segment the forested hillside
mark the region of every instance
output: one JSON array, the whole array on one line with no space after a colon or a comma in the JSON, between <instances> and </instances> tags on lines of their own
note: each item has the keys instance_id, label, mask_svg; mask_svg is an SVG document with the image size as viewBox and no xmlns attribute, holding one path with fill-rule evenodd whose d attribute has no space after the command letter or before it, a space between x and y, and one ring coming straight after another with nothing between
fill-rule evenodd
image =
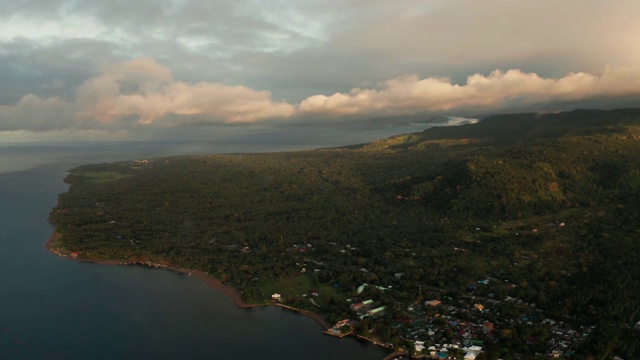
<instances>
[{"instance_id":1,"label":"forested hillside","mask_svg":"<svg viewBox=\"0 0 640 360\"><path fill-rule=\"evenodd\" d=\"M201 269L242 290L248 301L267 302L273 292L281 292L286 303L325 314L331 321L354 316L347 299L370 297L387 308L381 321L365 317L355 326L356 332L378 337L397 346L406 346L411 331L397 319L418 316L407 311L433 296L462 310L464 302L485 299L497 310L481 315L496 324L496 331L477 336L484 342L486 358L549 352L554 339L543 319L561 320L577 327L593 329L586 340L577 341L569 348L574 357L640 357L640 305L640 138L640 110L578 111L555 114L525 114L492 116L476 124L438 128L381 140L361 147L280 153L188 156L82 166L72 170L66 180L71 185L49 217L63 236L64 247L83 256L152 262ZM464 340L446 329L442 333L443 341ZM317 291L316 307L301 295ZM371 285L361 294L355 290L364 283ZM503 299L519 299L520 307Z\"/></svg>"}]
</instances>

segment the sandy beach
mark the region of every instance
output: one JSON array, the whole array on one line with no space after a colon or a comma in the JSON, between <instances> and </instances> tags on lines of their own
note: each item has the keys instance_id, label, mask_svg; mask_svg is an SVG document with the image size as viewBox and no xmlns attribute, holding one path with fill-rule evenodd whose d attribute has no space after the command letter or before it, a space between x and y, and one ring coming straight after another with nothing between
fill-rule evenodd
<instances>
[{"instance_id":1,"label":"sandy beach","mask_svg":"<svg viewBox=\"0 0 640 360\"><path fill-rule=\"evenodd\" d=\"M197 278L207 285L221 292L230 298L237 307L244 308L250 308L268 306L278 306L304 315L312 319L324 330L332 327L324 319L321 315L277 303L270 303L258 304L245 302L240 292L236 289L223 284L220 280L200 270L182 268L178 268L162 264L150 264L131 261L107 260L83 257L80 255L74 257L71 251L61 248L55 248L56 243L61 239L62 235L54 230L46 243L47 250L57 255L74 261L94 263L108 265L137 265L159 267L169 270L193 276Z\"/></svg>"}]
</instances>

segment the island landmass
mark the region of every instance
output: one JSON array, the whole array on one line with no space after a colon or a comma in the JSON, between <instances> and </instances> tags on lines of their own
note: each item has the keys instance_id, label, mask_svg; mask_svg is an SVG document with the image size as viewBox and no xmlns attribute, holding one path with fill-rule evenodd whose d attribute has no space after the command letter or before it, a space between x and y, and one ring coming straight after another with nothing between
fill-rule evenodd
<instances>
[{"instance_id":1,"label":"island landmass","mask_svg":"<svg viewBox=\"0 0 640 360\"><path fill-rule=\"evenodd\" d=\"M640 225L640 109L580 110L551 114L511 114L488 117L476 124L435 128L351 147L280 153L206 155L137 160L75 167L65 180L71 185L49 217L56 229L46 248L66 258L110 264L140 264L165 267L190 274L228 295L239 306L277 305L291 308L315 319L332 336L354 335L416 358L448 357L466 359L549 357L593 358L632 357L640 355L640 311L636 301L640 288Z\"/></svg>"}]
</instances>

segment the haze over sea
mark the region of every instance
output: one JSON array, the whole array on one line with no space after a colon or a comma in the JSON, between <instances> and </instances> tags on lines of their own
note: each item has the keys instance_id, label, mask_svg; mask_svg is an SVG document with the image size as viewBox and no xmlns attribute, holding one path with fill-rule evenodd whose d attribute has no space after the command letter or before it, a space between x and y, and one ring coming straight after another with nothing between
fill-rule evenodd
<instances>
[{"instance_id":1,"label":"haze over sea","mask_svg":"<svg viewBox=\"0 0 640 360\"><path fill-rule=\"evenodd\" d=\"M66 171L76 165L182 154L259 151L264 149L220 148L212 145L176 143L140 143L32 144L0 144L0 359L223 359L381 359L387 354L383 349L348 338L340 340L322 335L320 326L305 316L275 307L246 309L237 308L229 298L191 277L166 270L134 266L112 266L70 261L49 253L44 246L53 229L47 221L47 217L59 194L68 188L63 182Z\"/></svg>"}]
</instances>

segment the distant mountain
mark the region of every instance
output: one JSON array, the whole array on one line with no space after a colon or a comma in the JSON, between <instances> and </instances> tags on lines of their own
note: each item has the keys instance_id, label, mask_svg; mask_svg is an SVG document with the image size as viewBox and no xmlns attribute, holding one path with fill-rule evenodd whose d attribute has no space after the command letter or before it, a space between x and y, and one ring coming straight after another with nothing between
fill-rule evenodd
<instances>
[{"instance_id":1,"label":"distant mountain","mask_svg":"<svg viewBox=\"0 0 640 360\"><path fill-rule=\"evenodd\" d=\"M455 126L434 127L420 132L389 137L363 146L367 148L382 148L403 149L427 146L433 144L444 144L436 140L459 140L455 144L481 141L502 144L531 140L539 138L548 138L571 134L579 135L606 132L608 128L614 128L627 125L640 125L640 109L592 110L579 109L571 111L555 113L528 113L493 115L485 118L478 123Z\"/></svg>"}]
</instances>

